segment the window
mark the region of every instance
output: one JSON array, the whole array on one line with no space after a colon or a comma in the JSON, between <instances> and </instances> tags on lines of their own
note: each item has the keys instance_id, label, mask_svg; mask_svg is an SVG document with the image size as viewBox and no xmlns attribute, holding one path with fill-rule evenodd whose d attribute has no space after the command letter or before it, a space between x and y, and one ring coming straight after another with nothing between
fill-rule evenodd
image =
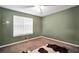
<instances>
[{"instance_id":1,"label":"window","mask_svg":"<svg viewBox=\"0 0 79 59\"><path fill-rule=\"evenodd\" d=\"M13 19L13 37L18 36L26 35L33 34L33 19L31 18L26 17L16 16L14 14Z\"/></svg>"}]
</instances>

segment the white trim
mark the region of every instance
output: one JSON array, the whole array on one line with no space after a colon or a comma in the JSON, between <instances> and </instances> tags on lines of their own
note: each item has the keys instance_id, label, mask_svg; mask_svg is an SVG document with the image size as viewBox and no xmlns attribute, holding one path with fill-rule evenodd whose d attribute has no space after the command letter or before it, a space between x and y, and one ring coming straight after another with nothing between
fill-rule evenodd
<instances>
[{"instance_id":1,"label":"white trim","mask_svg":"<svg viewBox=\"0 0 79 59\"><path fill-rule=\"evenodd\" d=\"M38 37L32 38L20 41L8 44L7 44L0 46L0 48L6 47L9 46L16 44L21 43L28 41L33 40L40 38L46 38L47 39L56 41L66 44L77 47L79 47L79 45L74 44L62 41L51 38L49 38L44 36L40 36Z\"/></svg>"},{"instance_id":2,"label":"white trim","mask_svg":"<svg viewBox=\"0 0 79 59\"><path fill-rule=\"evenodd\" d=\"M33 38L32 38L20 41L8 44L7 44L0 46L0 48L6 47L9 46L16 44L25 42L31 40L37 39L43 37L41 36Z\"/></svg>"},{"instance_id":3,"label":"white trim","mask_svg":"<svg viewBox=\"0 0 79 59\"><path fill-rule=\"evenodd\" d=\"M74 44L67 42L62 41L51 38L46 37L44 36L40 36L47 39L56 41L66 44L77 47L79 47L79 45Z\"/></svg>"}]
</instances>

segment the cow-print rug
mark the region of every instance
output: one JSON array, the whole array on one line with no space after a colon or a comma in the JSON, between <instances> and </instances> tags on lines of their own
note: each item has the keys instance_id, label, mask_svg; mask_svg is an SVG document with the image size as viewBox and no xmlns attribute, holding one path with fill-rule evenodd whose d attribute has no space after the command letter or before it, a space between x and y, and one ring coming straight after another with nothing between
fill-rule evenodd
<instances>
[{"instance_id":1,"label":"cow-print rug","mask_svg":"<svg viewBox=\"0 0 79 59\"><path fill-rule=\"evenodd\" d=\"M42 46L32 51L22 51L22 53L68 53L68 49L66 47L62 47L55 44L47 44L44 46Z\"/></svg>"}]
</instances>

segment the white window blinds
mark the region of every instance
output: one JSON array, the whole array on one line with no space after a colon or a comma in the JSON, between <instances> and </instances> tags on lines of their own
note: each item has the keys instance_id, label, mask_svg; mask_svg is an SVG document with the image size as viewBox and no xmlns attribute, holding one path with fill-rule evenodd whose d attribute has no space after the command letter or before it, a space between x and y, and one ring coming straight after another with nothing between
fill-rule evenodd
<instances>
[{"instance_id":1,"label":"white window blinds","mask_svg":"<svg viewBox=\"0 0 79 59\"><path fill-rule=\"evenodd\" d=\"M13 36L16 37L14 36L19 36L26 35L33 34L33 19L31 18L26 17L16 16L14 14L13 19Z\"/></svg>"}]
</instances>

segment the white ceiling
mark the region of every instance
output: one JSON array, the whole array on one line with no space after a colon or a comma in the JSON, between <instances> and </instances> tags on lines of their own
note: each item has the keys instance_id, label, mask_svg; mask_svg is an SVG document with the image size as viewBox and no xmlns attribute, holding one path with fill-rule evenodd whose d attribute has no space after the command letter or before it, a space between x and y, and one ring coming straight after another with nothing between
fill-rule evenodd
<instances>
[{"instance_id":1,"label":"white ceiling","mask_svg":"<svg viewBox=\"0 0 79 59\"><path fill-rule=\"evenodd\" d=\"M41 6L41 9L42 13L41 13L39 8L37 8L33 5L1 5L0 7L1 7L13 10L22 12L34 15L43 17L44 16L50 15L50 14L58 12L64 10L74 7L76 5L45 5Z\"/></svg>"}]
</instances>

